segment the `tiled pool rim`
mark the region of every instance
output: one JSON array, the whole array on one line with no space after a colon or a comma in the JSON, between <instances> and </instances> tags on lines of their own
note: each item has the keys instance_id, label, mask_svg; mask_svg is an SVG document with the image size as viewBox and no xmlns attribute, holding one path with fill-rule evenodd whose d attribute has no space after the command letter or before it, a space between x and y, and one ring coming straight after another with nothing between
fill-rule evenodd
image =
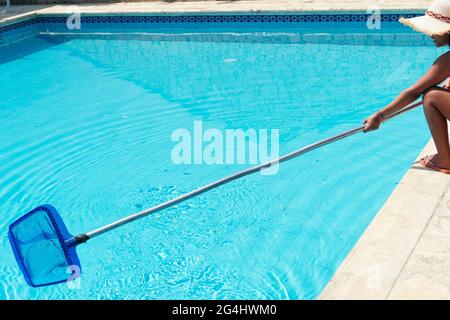
<instances>
[{"instance_id":1,"label":"tiled pool rim","mask_svg":"<svg viewBox=\"0 0 450 320\"><path fill-rule=\"evenodd\" d=\"M193 14L173 14L119 15L115 14L107 15L95 15L81 14L81 23L181 23L241 23L282 22L280 23L299 22L329 23L332 22L365 22L372 15L367 13L310 13L276 14L246 13L248 14L209 14L205 15ZM28 17L23 20L7 21L2 25L0 25L0 34L5 34L34 24L55 23L65 23L68 15L61 15L56 16L42 15L38 15L34 17ZM380 18L381 22L395 22L401 17L409 18L419 16L419 13L404 12L406 13L381 13Z\"/></svg>"}]
</instances>

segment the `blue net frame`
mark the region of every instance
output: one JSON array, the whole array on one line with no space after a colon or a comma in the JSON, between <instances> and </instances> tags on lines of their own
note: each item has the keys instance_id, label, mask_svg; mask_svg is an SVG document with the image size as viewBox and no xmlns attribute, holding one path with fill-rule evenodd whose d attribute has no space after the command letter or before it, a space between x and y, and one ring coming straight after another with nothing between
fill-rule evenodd
<instances>
[{"instance_id":1,"label":"blue net frame","mask_svg":"<svg viewBox=\"0 0 450 320\"><path fill-rule=\"evenodd\" d=\"M81 265L73 242L67 241L74 238L68 231L62 219L56 209L50 205L42 205L29 212L11 224L9 230L8 236L17 262L28 284L33 287L39 287L61 283L76 279L81 272Z\"/></svg>"}]
</instances>

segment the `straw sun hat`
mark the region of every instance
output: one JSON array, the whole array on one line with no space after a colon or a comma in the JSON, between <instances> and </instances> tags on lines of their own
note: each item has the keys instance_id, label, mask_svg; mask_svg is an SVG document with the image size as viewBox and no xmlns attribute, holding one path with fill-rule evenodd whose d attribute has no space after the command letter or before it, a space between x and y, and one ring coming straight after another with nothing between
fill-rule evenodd
<instances>
[{"instance_id":1,"label":"straw sun hat","mask_svg":"<svg viewBox=\"0 0 450 320\"><path fill-rule=\"evenodd\" d=\"M411 27L415 30L426 34L430 36L437 36L444 35L450 32L450 0L435 0L430 6L426 12L424 16L421 16L408 19L402 18L401 17L399 21L404 24Z\"/></svg>"}]
</instances>

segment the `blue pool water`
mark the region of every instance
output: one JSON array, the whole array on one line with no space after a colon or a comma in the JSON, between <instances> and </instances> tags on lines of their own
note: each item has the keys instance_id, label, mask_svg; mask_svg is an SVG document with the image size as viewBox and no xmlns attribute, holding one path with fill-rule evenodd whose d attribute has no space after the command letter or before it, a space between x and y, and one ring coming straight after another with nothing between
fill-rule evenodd
<instances>
[{"instance_id":1,"label":"blue pool water","mask_svg":"<svg viewBox=\"0 0 450 320\"><path fill-rule=\"evenodd\" d=\"M340 29L328 23L317 34L317 38L309 43L292 43L282 37L266 42L266 35L242 27L226 38L190 38L173 40L136 37L86 35L82 36L40 35L0 46L0 194L1 232L0 299L97 299L101 298L124 299L311 299L317 297L407 170L430 136L420 109L385 124L378 132L350 137L283 164L275 176L252 175L93 240L77 248L84 270L78 288L61 285L36 289L27 286L17 267L7 239L7 228L10 223L39 204L49 203L57 207L72 233L85 232L144 208L149 207L241 169L247 165L174 165L171 160L171 133L178 128L192 129L194 120L202 120L205 128L280 129L280 152L284 153L358 125L367 116L387 103L418 78L441 52L430 45L417 46L394 43L370 44L327 43L324 34L357 33L360 39L374 34L363 27ZM395 24L379 33L395 34L409 32ZM196 32L212 34L207 27L197 25ZM239 36L243 31L250 34L248 40ZM290 32L288 24L282 31Z\"/></svg>"}]
</instances>

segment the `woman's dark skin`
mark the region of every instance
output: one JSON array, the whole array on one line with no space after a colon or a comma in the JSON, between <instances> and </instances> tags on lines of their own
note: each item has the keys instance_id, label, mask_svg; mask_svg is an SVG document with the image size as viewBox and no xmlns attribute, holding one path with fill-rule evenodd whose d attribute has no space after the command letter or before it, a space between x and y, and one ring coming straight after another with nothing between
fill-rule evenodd
<instances>
[{"instance_id":1,"label":"woman's dark skin","mask_svg":"<svg viewBox=\"0 0 450 320\"><path fill-rule=\"evenodd\" d=\"M426 73L413 85L404 91L392 102L384 108L370 116L364 121L365 125L365 132L378 129L382 122L384 117L401 109L419 98L423 93L423 107L428 125L438 152L432 159L433 163L442 168L450 168L450 146L448 134L447 120L450 120L450 78L450 50L437 59ZM437 47L441 47L450 44L450 33L440 36L432 37ZM447 82L443 88L437 86L446 80Z\"/></svg>"}]
</instances>

